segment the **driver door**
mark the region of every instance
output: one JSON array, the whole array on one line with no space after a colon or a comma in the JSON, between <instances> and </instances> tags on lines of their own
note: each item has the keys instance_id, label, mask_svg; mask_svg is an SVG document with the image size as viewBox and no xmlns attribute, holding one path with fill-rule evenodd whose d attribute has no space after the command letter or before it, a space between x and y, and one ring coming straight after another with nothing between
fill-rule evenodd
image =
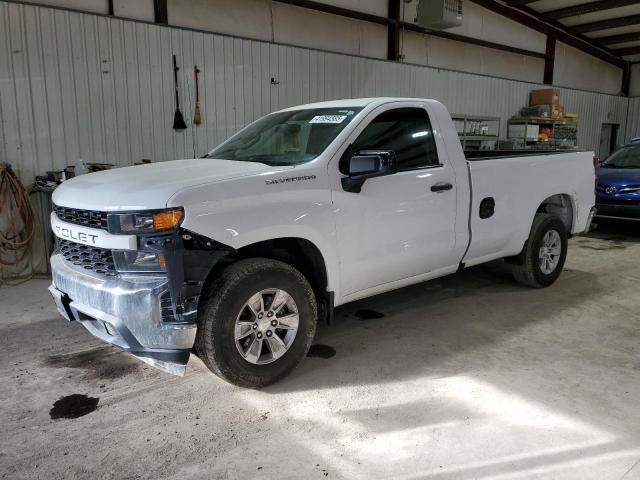
<instances>
[{"instance_id":1,"label":"driver door","mask_svg":"<svg viewBox=\"0 0 640 480\"><path fill-rule=\"evenodd\" d=\"M335 215L341 274L341 297L456 265L458 258L454 258L456 209L456 179L453 169L447 160L438 131L434 129L423 104L419 102L397 102L377 108L358 126L346 144L351 152L366 150L390 150L395 152L399 172L390 175L367 179L359 193L346 192L341 186L338 168L339 155L329 165L335 208Z\"/></svg>"}]
</instances>

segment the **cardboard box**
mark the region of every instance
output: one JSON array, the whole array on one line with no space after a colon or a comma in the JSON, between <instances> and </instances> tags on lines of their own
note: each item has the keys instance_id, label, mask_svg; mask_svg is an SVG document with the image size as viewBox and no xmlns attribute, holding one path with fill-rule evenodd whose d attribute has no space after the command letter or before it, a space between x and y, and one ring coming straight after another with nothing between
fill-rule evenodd
<instances>
[{"instance_id":1,"label":"cardboard box","mask_svg":"<svg viewBox=\"0 0 640 480\"><path fill-rule=\"evenodd\" d=\"M554 106L559 105L559 97L560 93L559 89L555 88L546 89L532 90L530 93L530 106L541 105L547 105Z\"/></svg>"},{"instance_id":2,"label":"cardboard box","mask_svg":"<svg viewBox=\"0 0 640 480\"><path fill-rule=\"evenodd\" d=\"M563 106L562 106L558 104L553 106L552 105L551 114L551 118L555 119L559 119L563 117L564 117L565 110Z\"/></svg>"}]
</instances>

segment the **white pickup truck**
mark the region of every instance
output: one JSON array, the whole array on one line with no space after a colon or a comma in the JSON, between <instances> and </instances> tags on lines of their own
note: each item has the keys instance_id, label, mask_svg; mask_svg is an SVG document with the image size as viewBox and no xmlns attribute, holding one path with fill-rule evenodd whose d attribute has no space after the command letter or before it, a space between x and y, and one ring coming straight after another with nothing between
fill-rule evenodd
<instances>
[{"instance_id":1,"label":"white pickup truck","mask_svg":"<svg viewBox=\"0 0 640 480\"><path fill-rule=\"evenodd\" d=\"M143 165L84 175L65 182L54 192L51 222L58 246L51 259L53 282L50 289L62 317L81 322L91 333L170 373L184 374L192 348L215 374L236 385L258 387L277 381L301 363L312 343L319 319L331 321L334 307L351 301L453 273L459 269L502 258L512 264L515 279L532 287L546 287L557 279L565 263L568 236L588 230L594 211L594 170L591 152L489 153L484 157L466 158L448 111L438 101L406 98L373 98L323 102L285 109L256 120L202 158Z\"/></svg>"}]
</instances>

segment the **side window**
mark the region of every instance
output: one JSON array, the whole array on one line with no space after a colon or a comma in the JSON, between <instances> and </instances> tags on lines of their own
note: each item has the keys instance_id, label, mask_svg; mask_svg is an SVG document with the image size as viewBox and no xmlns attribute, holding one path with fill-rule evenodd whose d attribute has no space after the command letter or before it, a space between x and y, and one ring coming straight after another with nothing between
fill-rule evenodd
<instances>
[{"instance_id":1,"label":"side window","mask_svg":"<svg viewBox=\"0 0 640 480\"><path fill-rule=\"evenodd\" d=\"M376 117L361 133L352 146L354 152L362 150L391 150L395 152L399 170L409 170L439 165L436 146L431 125L426 110L419 108L401 108L387 111Z\"/></svg>"}]
</instances>

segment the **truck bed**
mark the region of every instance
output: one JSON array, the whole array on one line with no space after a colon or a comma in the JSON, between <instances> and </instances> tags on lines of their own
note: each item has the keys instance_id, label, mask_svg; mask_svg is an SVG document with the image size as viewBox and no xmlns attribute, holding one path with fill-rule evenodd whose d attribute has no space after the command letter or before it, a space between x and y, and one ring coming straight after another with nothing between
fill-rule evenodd
<instances>
[{"instance_id":1,"label":"truck bed","mask_svg":"<svg viewBox=\"0 0 640 480\"><path fill-rule=\"evenodd\" d=\"M571 204L574 218L570 233L583 232L586 226L590 209L594 204L595 171L593 165L593 153L588 151L564 150L550 150L536 151L485 151L483 156L472 156L467 163L471 182L472 199L470 227L472 239L464 264L471 265L493 260L498 251L504 257L521 249L530 232L530 222L521 222L523 218L533 217L539 205L546 199L562 193ZM486 219L475 213L480 211L482 202L490 199L495 204L495 213Z\"/></svg>"}]
</instances>

